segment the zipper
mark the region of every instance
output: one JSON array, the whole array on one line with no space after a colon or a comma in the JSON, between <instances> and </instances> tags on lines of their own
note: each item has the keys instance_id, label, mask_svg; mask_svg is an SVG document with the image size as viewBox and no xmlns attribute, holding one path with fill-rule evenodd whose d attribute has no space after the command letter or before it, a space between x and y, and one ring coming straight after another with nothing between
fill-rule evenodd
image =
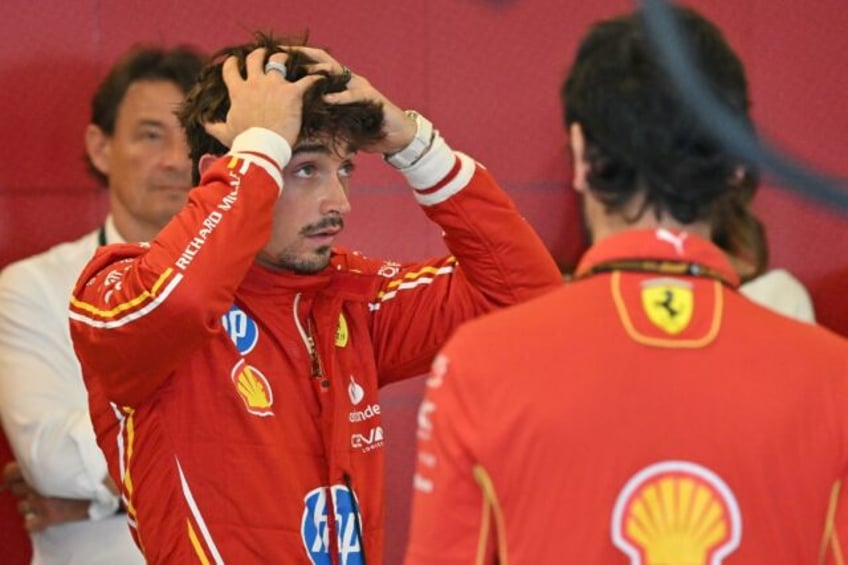
<instances>
[{"instance_id":1,"label":"zipper","mask_svg":"<svg viewBox=\"0 0 848 565\"><path fill-rule=\"evenodd\" d=\"M307 314L306 321L306 327L302 324L299 313L299 305L302 294L297 292L293 304L293 313L296 326L308 353L311 361L311 377L316 380L320 379L322 388L326 389L329 385L329 381L326 379L321 360L317 350L317 346L312 325L312 318L310 314Z\"/></svg>"}]
</instances>

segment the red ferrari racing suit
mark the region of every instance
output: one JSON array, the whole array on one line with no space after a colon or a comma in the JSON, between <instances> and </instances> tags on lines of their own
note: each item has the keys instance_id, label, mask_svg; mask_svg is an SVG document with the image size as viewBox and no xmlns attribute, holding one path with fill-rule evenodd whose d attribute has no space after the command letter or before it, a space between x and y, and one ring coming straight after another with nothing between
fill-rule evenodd
<instances>
[{"instance_id":1,"label":"red ferrari racing suit","mask_svg":"<svg viewBox=\"0 0 848 565\"><path fill-rule=\"evenodd\" d=\"M560 284L560 276L544 245L483 167L440 142L405 174L426 214L441 227L452 256L413 264L377 261L344 251L335 251L329 267L315 276L266 269L253 261L270 236L273 207L283 184L280 171L290 158L290 146L266 130L252 129L238 137L230 154L217 162L191 193L188 204L151 244L128 244L103 247L80 276L71 305L71 331L82 366L98 441L123 492L134 537L150 563L309 563L378 564L382 562L384 437L377 394L378 386L424 373L437 350L459 323L496 308L534 297Z\"/></svg>"},{"instance_id":2,"label":"red ferrari racing suit","mask_svg":"<svg viewBox=\"0 0 848 565\"><path fill-rule=\"evenodd\" d=\"M576 281L538 299L465 325L436 359L418 419L419 449L407 565L511 564L650 565L782 565L842 563L848 537L848 410L848 343L820 327L803 324L756 305L734 290L739 280L719 248L687 232L632 229L601 240L580 260Z\"/></svg>"}]
</instances>

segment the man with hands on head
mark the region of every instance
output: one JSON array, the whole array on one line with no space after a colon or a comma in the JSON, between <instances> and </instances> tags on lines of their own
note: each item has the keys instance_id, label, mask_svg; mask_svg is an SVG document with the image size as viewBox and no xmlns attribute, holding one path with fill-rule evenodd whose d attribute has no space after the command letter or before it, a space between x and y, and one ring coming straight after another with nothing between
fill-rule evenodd
<instances>
[{"instance_id":1,"label":"man with hands on head","mask_svg":"<svg viewBox=\"0 0 848 565\"><path fill-rule=\"evenodd\" d=\"M561 284L558 271L543 244L484 168L462 153L454 152L425 117L399 109L361 76L350 72L324 51L258 35L255 43L223 49L201 76L181 113L200 180L187 205L150 245L107 246L96 255L79 280L71 305L72 338L82 363L97 437L125 499L134 535L149 562L316 563L382 563L384 435L377 396L378 386L422 374L456 325L485 312L534 297ZM441 228L451 255L410 264L376 260L332 246L350 209L349 184L357 151L380 153L405 176L424 212Z\"/></svg>"}]
</instances>

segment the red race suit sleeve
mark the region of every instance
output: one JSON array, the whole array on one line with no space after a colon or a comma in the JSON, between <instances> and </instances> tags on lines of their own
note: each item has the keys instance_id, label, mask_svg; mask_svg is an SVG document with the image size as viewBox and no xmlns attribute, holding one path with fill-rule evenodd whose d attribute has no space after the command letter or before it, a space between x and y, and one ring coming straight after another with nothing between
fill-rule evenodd
<instances>
[{"instance_id":1,"label":"red race suit sleeve","mask_svg":"<svg viewBox=\"0 0 848 565\"><path fill-rule=\"evenodd\" d=\"M109 245L101 248L82 272L73 293L70 309L71 335L85 374L94 375L108 399L126 406L136 406L160 386L177 365L211 336L220 323L220 318L232 304L235 292L257 253L269 241L273 209L282 187L282 169L290 159L291 149L283 138L269 130L252 128L237 137L229 154L221 158L204 174L199 187L190 192L187 204L150 243Z\"/></svg>"},{"instance_id":2,"label":"red race suit sleeve","mask_svg":"<svg viewBox=\"0 0 848 565\"><path fill-rule=\"evenodd\" d=\"M397 265L383 281L372 305L375 351L382 385L401 379L425 373L436 353L459 324L496 308L512 305L540 295L563 284L561 275L545 245L486 169L464 154L452 151L438 136L433 147L420 162L404 172L415 191L415 196L428 217L441 227L450 256L415 264Z\"/></svg>"}]
</instances>

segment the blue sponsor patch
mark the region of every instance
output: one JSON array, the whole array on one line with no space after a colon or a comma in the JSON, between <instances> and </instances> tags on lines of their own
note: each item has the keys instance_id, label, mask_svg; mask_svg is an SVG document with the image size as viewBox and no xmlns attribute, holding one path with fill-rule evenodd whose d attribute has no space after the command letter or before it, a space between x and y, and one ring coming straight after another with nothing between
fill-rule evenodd
<instances>
[{"instance_id":1,"label":"blue sponsor patch","mask_svg":"<svg viewBox=\"0 0 848 565\"><path fill-rule=\"evenodd\" d=\"M249 353L255 346L258 340L259 334L257 324L242 310L238 306L233 305L229 312L222 316L222 325L237 348L242 355Z\"/></svg>"},{"instance_id":2,"label":"blue sponsor patch","mask_svg":"<svg viewBox=\"0 0 848 565\"><path fill-rule=\"evenodd\" d=\"M331 493L334 510L338 552L338 562L342 565L362 565L362 548L357 526L358 513L354 513L354 501L350 490L345 485L334 485L330 487L321 487L314 489L307 494L304 500L305 505L301 528L302 537L305 549L313 565L331 565L328 520L328 507L327 494Z\"/></svg>"}]
</instances>

